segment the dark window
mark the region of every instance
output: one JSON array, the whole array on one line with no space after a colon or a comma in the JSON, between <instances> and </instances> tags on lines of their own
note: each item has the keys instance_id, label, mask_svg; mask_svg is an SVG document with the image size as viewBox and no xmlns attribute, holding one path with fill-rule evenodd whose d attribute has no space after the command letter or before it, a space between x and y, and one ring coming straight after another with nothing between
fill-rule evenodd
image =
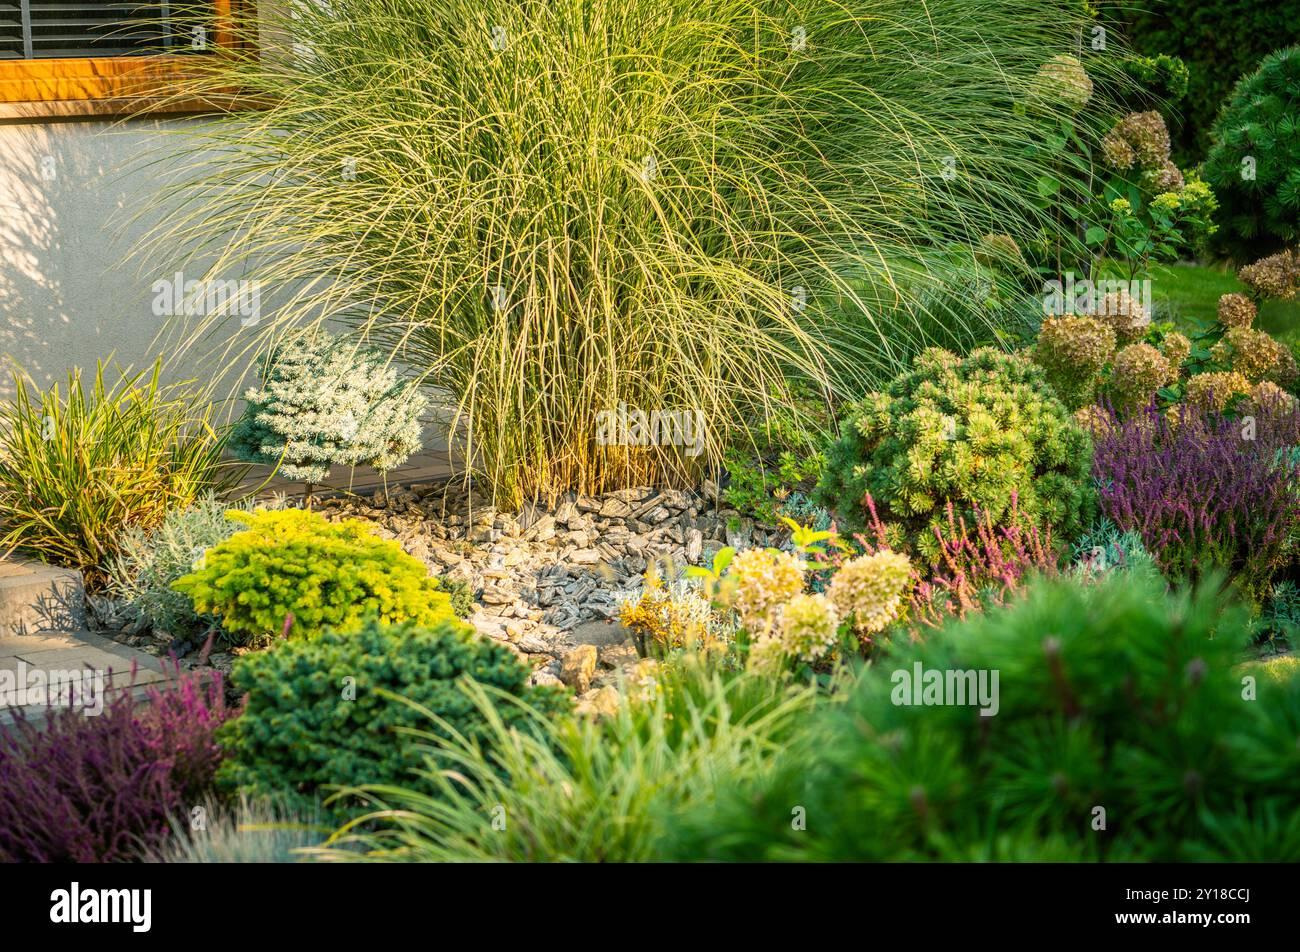
<instances>
[{"instance_id":1,"label":"dark window","mask_svg":"<svg viewBox=\"0 0 1300 952\"><path fill-rule=\"evenodd\" d=\"M213 47L213 0L175 0L153 3L115 2L111 0L96 2L75 2L71 0L0 0L0 60L131 56L164 53L205 53Z\"/></svg>"}]
</instances>

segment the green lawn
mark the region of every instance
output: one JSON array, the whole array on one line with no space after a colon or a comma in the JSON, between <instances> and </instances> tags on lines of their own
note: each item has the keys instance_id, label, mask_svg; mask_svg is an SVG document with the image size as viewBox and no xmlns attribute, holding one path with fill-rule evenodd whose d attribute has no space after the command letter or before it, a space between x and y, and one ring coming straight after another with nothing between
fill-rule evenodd
<instances>
[{"instance_id":1,"label":"green lawn","mask_svg":"<svg viewBox=\"0 0 1300 952\"><path fill-rule=\"evenodd\" d=\"M1152 270L1152 293L1156 320L1168 319L1191 327L1196 321L1207 322L1214 319L1218 298L1224 293L1245 291L1244 286L1231 271L1220 267L1181 264L1156 266ZM1270 301L1261 306L1256 325L1287 344L1300 339L1300 302L1285 302Z\"/></svg>"},{"instance_id":2,"label":"green lawn","mask_svg":"<svg viewBox=\"0 0 1300 952\"><path fill-rule=\"evenodd\" d=\"M1241 667L1242 672L1252 674L1260 674L1275 681L1284 682L1300 675L1300 658L1293 654L1287 654L1267 659L1263 659L1244 663Z\"/></svg>"}]
</instances>

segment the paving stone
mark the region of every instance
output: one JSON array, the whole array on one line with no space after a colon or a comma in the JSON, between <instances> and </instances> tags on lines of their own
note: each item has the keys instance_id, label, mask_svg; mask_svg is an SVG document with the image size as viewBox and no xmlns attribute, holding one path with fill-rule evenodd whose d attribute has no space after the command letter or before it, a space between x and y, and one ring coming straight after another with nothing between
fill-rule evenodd
<instances>
[{"instance_id":1,"label":"paving stone","mask_svg":"<svg viewBox=\"0 0 1300 952\"><path fill-rule=\"evenodd\" d=\"M0 635L0 658L19 656L24 653L73 648L85 643L66 633L53 632L28 635Z\"/></svg>"},{"instance_id":2,"label":"paving stone","mask_svg":"<svg viewBox=\"0 0 1300 952\"><path fill-rule=\"evenodd\" d=\"M17 635L49 630L74 630L84 625L83 592L82 580L79 572L19 559L0 559L4 571L0 573L0 636Z\"/></svg>"}]
</instances>

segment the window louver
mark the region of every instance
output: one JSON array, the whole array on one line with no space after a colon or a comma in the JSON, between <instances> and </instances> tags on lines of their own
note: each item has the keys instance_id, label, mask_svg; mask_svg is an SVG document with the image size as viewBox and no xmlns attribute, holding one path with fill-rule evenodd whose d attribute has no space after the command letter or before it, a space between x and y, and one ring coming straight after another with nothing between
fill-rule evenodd
<instances>
[{"instance_id":1,"label":"window louver","mask_svg":"<svg viewBox=\"0 0 1300 952\"><path fill-rule=\"evenodd\" d=\"M213 3L195 0L176 0L154 3L70 0L0 0L0 59L29 59L107 57L169 53L206 52L209 48Z\"/></svg>"}]
</instances>

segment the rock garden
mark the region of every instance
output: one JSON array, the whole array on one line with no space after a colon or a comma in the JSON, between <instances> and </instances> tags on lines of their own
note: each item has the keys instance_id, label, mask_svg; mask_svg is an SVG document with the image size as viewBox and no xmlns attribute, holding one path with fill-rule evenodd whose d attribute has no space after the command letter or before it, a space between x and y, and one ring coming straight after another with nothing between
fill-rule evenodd
<instances>
[{"instance_id":1,"label":"rock garden","mask_svg":"<svg viewBox=\"0 0 1300 952\"><path fill-rule=\"evenodd\" d=\"M157 184L165 222L134 250L151 269L257 283L263 317L184 307L171 321L185 355L204 353L202 380L177 380L168 353L134 371L109 360L47 384L15 367L13 397L0 405L0 533L9 555L79 577L85 634L152 657L164 674L115 669L95 712L65 697L0 728L0 860L20 862L1138 862L1300 861L1300 370L1300 51L1253 30L1254 55L1225 90L1145 15L1077 0L791 0L387 1L291 2L288 20L237 27L292 41L248 43L187 76L175 95L257 101L188 122L183 171ZM26 631L0 640L0 697L21 698ZM433 450L450 462L408 479L402 469Z\"/></svg>"}]
</instances>

